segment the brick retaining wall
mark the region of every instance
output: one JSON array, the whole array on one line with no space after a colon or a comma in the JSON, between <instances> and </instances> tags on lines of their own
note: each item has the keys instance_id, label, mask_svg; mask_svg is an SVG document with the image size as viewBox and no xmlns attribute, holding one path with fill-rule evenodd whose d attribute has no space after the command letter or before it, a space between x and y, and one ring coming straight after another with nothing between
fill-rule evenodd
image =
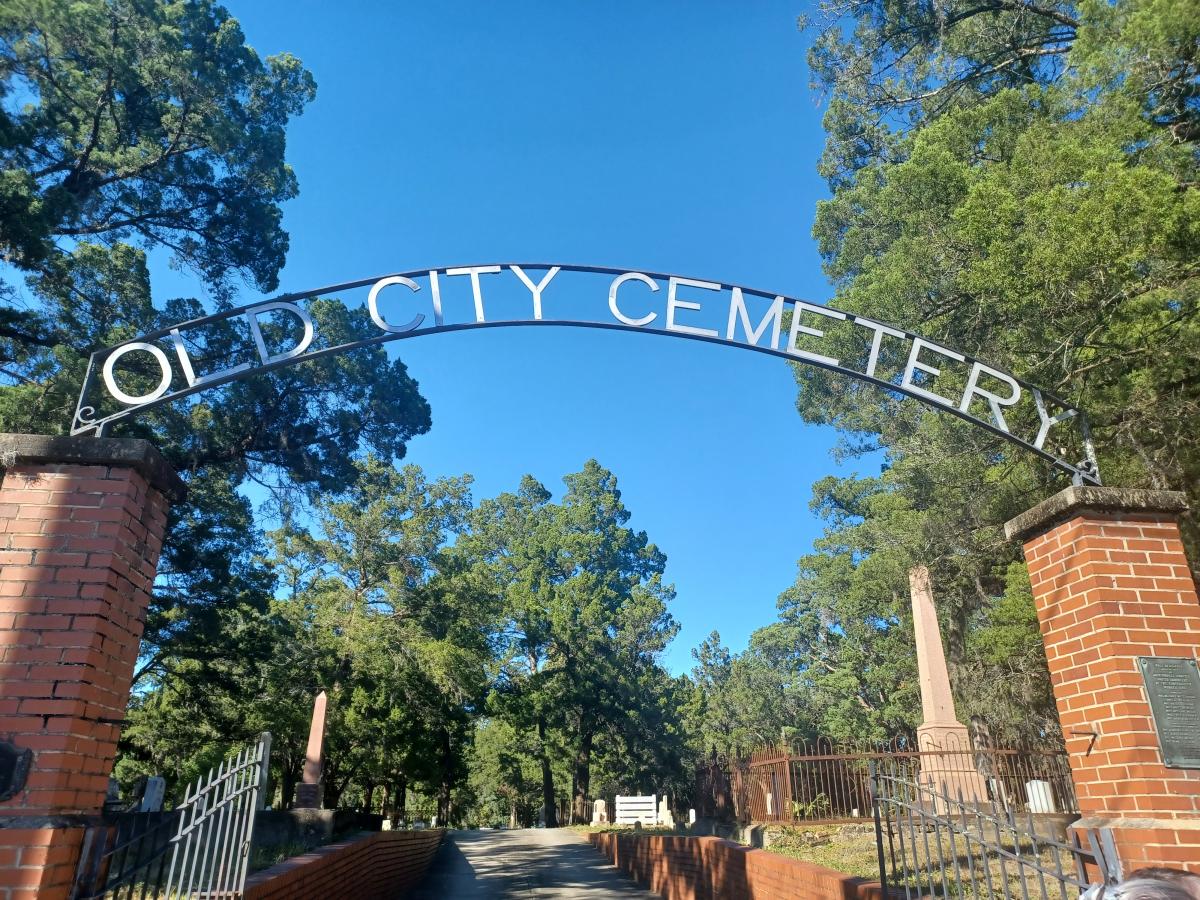
<instances>
[{"instance_id":1,"label":"brick retaining wall","mask_svg":"<svg viewBox=\"0 0 1200 900\"><path fill-rule=\"evenodd\" d=\"M762 850L752 849L715 837L617 834L613 831L588 835L590 842L621 869L668 900L882 900L879 882L851 876L810 863Z\"/></svg>"},{"instance_id":2,"label":"brick retaining wall","mask_svg":"<svg viewBox=\"0 0 1200 900\"><path fill-rule=\"evenodd\" d=\"M443 829L413 831L386 831L357 836L349 840L328 845L284 861L248 878L243 900L326 900L333 897L352 897L356 900L372 900L393 897L417 884L423 876L443 837Z\"/></svg>"}]
</instances>

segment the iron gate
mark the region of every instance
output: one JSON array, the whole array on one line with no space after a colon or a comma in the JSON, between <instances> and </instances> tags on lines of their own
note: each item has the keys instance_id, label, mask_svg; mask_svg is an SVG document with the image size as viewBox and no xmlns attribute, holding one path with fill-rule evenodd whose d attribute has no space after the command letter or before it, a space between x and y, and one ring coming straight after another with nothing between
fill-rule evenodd
<instances>
[{"instance_id":1,"label":"iron gate","mask_svg":"<svg viewBox=\"0 0 1200 900\"><path fill-rule=\"evenodd\" d=\"M256 810L264 800L271 741L270 733L262 733L255 745L244 749L186 788L182 801L170 812L126 814L107 824L87 831L73 896L77 900L111 900L201 898L235 899L241 896L247 873Z\"/></svg>"},{"instance_id":2,"label":"iron gate","mask_svg":"<svg viewBox=\"0 0 1200 900\"><path fill-rule=\"evenodd\" d=\"M1088 831L1086 848L1075 830L1065 828L1064 819L1037 819L1028 811L1018 819L1009 804L971 794L967 801L952 775L945 780L924 776L889 759L871 760L870 779L880 878L885 897L912 899L932 897L973 900L1076 900L1093 882L1115 883L1121 876L1111 835L1105 831Z\"/></svg>"}]
</instances>

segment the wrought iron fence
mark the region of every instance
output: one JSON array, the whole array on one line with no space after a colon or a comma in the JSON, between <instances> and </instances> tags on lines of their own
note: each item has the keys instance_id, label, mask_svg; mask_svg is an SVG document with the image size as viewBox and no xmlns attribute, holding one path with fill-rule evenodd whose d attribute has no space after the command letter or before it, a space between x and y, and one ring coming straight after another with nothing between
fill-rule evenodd
<instances>
[{"instance_id":1,"label":"wrought iron fence","mask_svg":"<svg viewBox=\"0 0 1200 900\"><path fill-rule=\"evenodd\" d=\"M1088 832L1086 848L1076 831L1037 822L1027 809L1021 816L1010 807L980 796L983 786L978 781L932 767L914 776L912 769L893 759L871 760L869 766L879 868L884 897L927 898L971 898L975 900L1076 900L1091 883L1115 883L1121 876L1110 834L1097 831Z\"/></svg>"},{"instance_id":2,"label":"wrought iron fence","mask_svg":"<svg viewBox=\"0 0 1200 900\"><path fill-rule=\"evenodd\" d=\"M118 814L111 822L87 831L73 895L76 900L111 900L199 898L234 900L242 895L248 867L255 814L263 798L272 736L264 732L255 744L229 758L187 788L181 801L171 812Z\"/></svg>"},{"instance_id":3,"label":"wrought iron fence","mask_svg":"<svg viewBox=\"0 0 1200 900\"><path fill-rule=\"evenodd\" d=\"M696 768L693 795L693 805L699 817L729 820L737 818L728 762L716 755L715 750L710 758Z\"/></svg>"},{"instance_id":4,"label":"wrought iron fence","mask_svg":"<svg viewBox=\"0 0 1200 900\"><path fill-rule=\"evenodd\" d=\"M871 817L869 764L874 760L887 760L913 778L923 767L978 774L986 786L987 798L1014 812L1077 812L1077 803L1066 751L1036 748L977 747L927 743L920 747L902 738L881 747L854 747L823 740L781 748L767 748L726 760L714 756L697 770L694 804L699 814L742 821L787 823L865 821Z\"/></svg>"}]
</instances>

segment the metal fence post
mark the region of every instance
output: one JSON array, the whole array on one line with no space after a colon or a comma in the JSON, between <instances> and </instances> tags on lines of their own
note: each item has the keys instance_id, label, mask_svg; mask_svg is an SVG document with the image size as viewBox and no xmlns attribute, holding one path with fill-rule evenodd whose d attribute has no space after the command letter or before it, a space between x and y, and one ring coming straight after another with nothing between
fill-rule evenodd
<instances>
[{"instance_id":1,"label":"metal fence post","mask_svg":"<svg viewBox=\"0 0 1200 900\"><path fill-rule=\"evenodd\" d=\"M876 841L877 859L879 870L882 897L886 899L888 895L888 882L883 843L882 823L881 819L879 794L877 781L878 777L877 762L874 758L868 760L868 779L870 800L873 813Z\"/></svg>"},{"instance_id":2,"label":"metal fence post","mask_svg":"<svg viewBox=\"0 0 1200 900\"><path fill-rule=\"evenodd\" d=\"M262 732L259 737L261 766L256 801L256 810L263 810L265 806L269 776L269 763L272 740L271 732Z\"/></svg>"}]
</instances>

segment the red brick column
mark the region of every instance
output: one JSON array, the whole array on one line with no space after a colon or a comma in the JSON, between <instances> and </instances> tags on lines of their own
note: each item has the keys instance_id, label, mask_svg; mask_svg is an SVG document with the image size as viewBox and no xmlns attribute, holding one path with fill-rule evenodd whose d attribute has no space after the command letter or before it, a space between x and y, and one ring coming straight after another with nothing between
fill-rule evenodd
<instances>
[{"instance_id":1,"label":"red brick column","mask_svg":"<svg viewBox=\"0 0 1200 900\"><path fill-rule=\"evenodd\" d=\"M1169 768L1164 765L1138 657L1200 658L1200 607L1179 531L1177 516L1187 508L1182 494L1084 486L1068 488L1005 525L1007 536L1023 541L1060 720L1066 741L1082 815L1077 827L1112 827L1125 872L1147 864L1181 867L1200 872L1200 768Z\"/></svg>"},{"instance_id":2,"label":"red brick column","mask_svg":"<svg viewBox=\"0 0 1200 900\"><path fill-rule=\"evenodd\" d=\"M169 498L183 497L183 483L147 441L0 434L0 739L33 754L25 787L0 804L0 900L65 898L70 890L84 829L102 809L166 523Z\"/></svg>"}]
</instances>

